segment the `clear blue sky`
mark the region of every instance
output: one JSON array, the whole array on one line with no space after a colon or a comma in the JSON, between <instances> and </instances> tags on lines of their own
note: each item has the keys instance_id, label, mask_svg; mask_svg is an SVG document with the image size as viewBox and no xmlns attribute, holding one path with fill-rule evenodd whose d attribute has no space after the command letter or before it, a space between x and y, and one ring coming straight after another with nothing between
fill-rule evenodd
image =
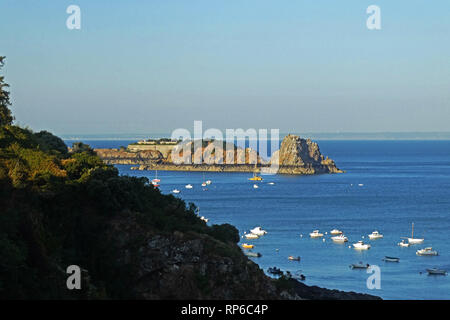
<instances>
[{"instance_id":1,"label":"clear blue sky","mask_svg":"<svg viewBox=\"0 0 450 320\"><path fill-rule=\"evenodd\" d=\"M204 120L204 127L231 128L278 128L283 132L369 132L392 131L450 131L450 1L369 1L361 0L327 1L208 0L100 1L84 0L62 1L1 0L0 5L0 55L7 55L7 64L4 70L10 84L14 104L13 109L19 124L30 126L33 130L48 129L58 134L79 133L140 133L169 132L178 127L191 128L194 120ZM366 28L366 9L371 3L381 7L382 30L372 32ZM81 7L82 29L71 31L66 28L66 9L71 3Z\"/></svg>"}]
</instances>

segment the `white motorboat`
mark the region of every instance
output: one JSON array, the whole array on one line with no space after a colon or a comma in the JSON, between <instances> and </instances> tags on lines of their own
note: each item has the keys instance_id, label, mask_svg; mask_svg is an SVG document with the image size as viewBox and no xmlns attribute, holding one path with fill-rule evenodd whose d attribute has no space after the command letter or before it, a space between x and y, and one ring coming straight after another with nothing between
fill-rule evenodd
<instances>
[{"instance_id":1,"label":"white motorboat","mask_svg":"<svg viewBox=\"0 0 450 320\"><path fill-rule=\"evenodd\" d=\"M267 183L270 185L274 185L276 183L272 182Z\"/></svg>"},{"instance_id":2,"label":"white motorboat","mask_svg":"<svg viewBox=\"0 0 450 320\"><path fill-rule=\"evenodd\" d=\"M263 230L259 225L258 227L254 227L256 228L250 230L251 233L260 236L267 234L267 231Z\"/></svg>"},{"instance_id":3,"label":"white motorboat","mask_svg":"<svg viewBox=\"0 0 450 320\"><path fill-rule=\"evenodd\" d=\"M442 269L432 268L430 269L426 269L426 271L427 271L429 275L446 275L447 273L447 271Z\"/></svg>"},{"instance_id":4,"label":"white motorboat","mask_svg":"<svg viewBox=\"0 0 450 320\"><path fill-rule=\"evenodd\" d=\"M254 184L253 187L255 189L259 188L260 187L256 184Z\"/></svg>"},{"instance_id":5,"label":"white motorboat","mask_svg":"<svg viewBox=\"0 0 450 320\"><path fill-rule=\"evenodd\" d=\"M180 190L176 189L173 189L172 192L176 194L180 193Z\"/></svg>"},{"instance_id":6,"label":"white motorboat","mask_svg":"<svg viewBox=\"0 0 450 320\"><path fill-rule=\"evenodd\" d=\"M371 245L370 244L366 244L362 241L358 241L358 242L353 244L354 249L361 250L367 250L371 248Z\"/></svg>"},{"instance_id":7,"label":"white motorboat","mask_svg":"<svg viewBox=\"0 0 450 320\"><path fill-rule=\"evenodd\" d=\"M188 184L184 187L187 189L191 189L194 187L190 184Z\"/></svg>"},{"instance_id":8,"label":"white motorboat","mask_svg":"<svg viewBox=\"0 0 450 320\"><path fill-rule=\"evenodd\" d=\"M408 242L408 243L413 244L419 244L423 243L424 239L425 238L414 238L414 223L412 223L412 233L411 237L407 238Z\"/></svg>"},{"instance_id":9,"label":"white motorboat","mask_svg":"<svg viewBox=\"0 0 450 320\"><path fill-rule=\"evenodd\" d=\"M206 187L207 185L204 181L201 185L202 187Z\"/></svg>"},{"instance_id":10,"label":"white motorboat","mask_svg":"<svg viewBox=\"0 0 450 320\"><path fill-rule=\"evenodd\" d=\"M348 241L348 238L343 234L342 234L335 236L331 237L332 241L339 243L344 243Z\"/></svg>"},{"instance_id":11,"label":"white motorboat","mask_svg":"<svg viewBox=\"0 0 450 320\"><path fill-rule=\"evenodd\" d=\"M247 234L245 234L245 237L248 239L258 239L259 237L258 235L251 233Z\"/></svg>"},{"instance_id":12,"label":"white motorboat","mask_svg":"<svg viewBox=\"0 0 450 320\"><path fill-rule=\"evenodd\" d=\"M409 247L410 245L410 243L409 243L404 240L403 240L397 244L399 245L397 246L405 247Z\"/></svg>"},{"instance_id":13,"label":"white motorboat","mask_svg":"<svg viewBox=\"0 0 450 320\"><path fill-rule=\"evenodd\" d=\"M206 183L208 185L209 185L213 182L211 180L207 180Z\"/></svg>"},{"instance_id":14,"label":"white motorboat","mask_svg":"<svg viewBox=\"0 0 450 320\"><path fill-rule=\"evenodd\" d=\"M343 234L343 232L337 229L334 229L330 231L330 234L333 235L339 235Z\"/></svg>"},{"instance_id":15,"label":"white motorboat","mask_svg":"<svg viewBox=\"0 0 450 320\"><path fill-rule=\"evenodd\" d=\"M311 238L316 238L323 237L323 233L320 233L319 230L314 230L313 232L309 234Z\"/></svg>"},{"instance_id":16,"label":"white motorboat","mask_svg":"<svg viewBox=\"0 0 450 320\"><path fill-rule=\"evenodd\" d=\"M210 220L208 219L203 216L201 216L200 219L205 222L206 222L206 223Z\"/></svg>"},{"instance_id":17,"label":"white motorboat","mask_svg":"<svg viewBox=\"0 0 450 320\"><path fill-rule=\"evenodd\" d=\"M383 235L381 234L377 231L373 231L372 233L368 235L369 239L373 240L383 238Z\"/></svg>"},{"instance_id":18,"label":"white motorboat","mask_svg":"<svg viewBox=\"0 0 450 320\"><path fill-rule=\"evenodd\" d=\"M416 251L416 254L420 256L437 256L438 254L439 253L431 248L433 247L426 247L428 248L421 249Z\"/></svg>"}]
</instances>

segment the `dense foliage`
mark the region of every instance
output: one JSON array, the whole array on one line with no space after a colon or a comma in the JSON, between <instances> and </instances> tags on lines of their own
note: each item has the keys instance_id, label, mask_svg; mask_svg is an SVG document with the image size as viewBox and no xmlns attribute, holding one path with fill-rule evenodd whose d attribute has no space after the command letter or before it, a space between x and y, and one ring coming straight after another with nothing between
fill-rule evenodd
<instances>
[{"instance_id":1,"label":"dense foliage","mask_svg":"<svg viewBox=\"0 0 450 320\"><path fill-rule=\"evenodd\" d=\"M0 126L9 125L11 124L14 119L10 110L7 106L11 105L9 98L9 94L11 93L5 89L9 86L4 81L4 77L0 75ZM0 57L0 71L3 66L5 57L1 56Z\"/></svg>"},{"instance_id":2,"label":"dense foliage","mask_svg":"<svg viewBox=\"0 0 450 320\"><path fill-rule=\"evenodd\" d=\"M111 226L117 219L135 219L147 232L170 233L176 231L207 234L223 241L238 242L237 230L231 226L219 226L209 227L195 215L195 205L186 206L183 201L172 196L163 195L149 183L148 179L118 175L118 169L103 163L87 145L80 143L74 144L70 153L61 139L44 130L38 133L12 125L8 93L3 90L6 86L0 76L0 111L1 115L0 136L0 298L133 298L126 283L134 269L120 259L117 247L120 239L111 234ZM73 264L88 270L90 279L88 289L76 293L66 289L66 267Z\"/></svg>"}]
</instances>

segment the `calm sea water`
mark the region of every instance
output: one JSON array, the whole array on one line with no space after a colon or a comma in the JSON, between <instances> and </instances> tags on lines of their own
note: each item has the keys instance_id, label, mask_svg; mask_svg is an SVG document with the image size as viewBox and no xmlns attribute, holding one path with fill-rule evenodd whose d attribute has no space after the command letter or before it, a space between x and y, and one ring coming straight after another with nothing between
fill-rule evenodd
<instances>
[{"instance_id":1,"label":"calm sea water","mask_svg":"<svg viewBox=\"0 0 450 320\"><path fill-rule=\"evenodd\" d=\"M428 276L424 269L434 267L450 269L450 141L320 141L319 145L323 154L335 160L339 168L346 170L345 174L306 176L291 176L281 175L265 176L258 189L253 189L253 182L247 181L251 174L239 173L213 173L187 172L158 171L162 193L169 193L175 188L181 190L180 197L199 206L201 215L209 218L209 224L229 223L236 226L241 234L256 226L262 226L269 233L260 239L240 241L255 244L254 251L262 253L262 257L252 259L265 270L272 266L306 275L306 284L341 290L370 293L388 299L450 299L450 276ZM379 266L381 270L381 289L367 289L366 280L370 275L364 270L350 270L349 265L360 261ZM311 239L308 234L317 228L324 233L336 228L343 230L350 241L344 245L332 243L329 233L323 239ZM411 235L411 222L415 222L415 236L425 238L424 244L403 248L396 245L402 237ZM85 141L95 147L115 147L126 145L129 141ZM131 171L129 166L117 166L122 174L153 177L155 173L151 171ZM371 250L360 252L347 247L361 238L372 245ZM416 250L430 245L441 255L433 257L422 257L415 254ZM371 241L366 236L376 229L384 235L383 239ZM389 263L381 261L384 256L400 257L400 263ZM214 182L204 191L201 183L204 178ZM289 255L301 256L301 262L294 262L287 259ZM195 187L190 190L183 188L189 182Z\"/></svg>"}]
</instances>

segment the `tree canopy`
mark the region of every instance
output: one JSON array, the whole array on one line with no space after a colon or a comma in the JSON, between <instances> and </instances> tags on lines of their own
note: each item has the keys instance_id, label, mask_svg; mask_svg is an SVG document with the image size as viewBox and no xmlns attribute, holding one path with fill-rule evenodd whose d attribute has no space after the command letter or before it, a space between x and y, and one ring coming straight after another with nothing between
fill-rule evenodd
<instances>
[{"instance_id":1,"label":"tree canopy","mask_svg":"<svg viewBox=\"0 0 450 320\"><path fill-rule=\"evenodd\" d=\"M9 85L8 84L4 82L4 76L0 75L0 126L11 125L14 119L10 110L8 106L12 105L11 104L9 97L10 93L5 89L9 87ZM0 56L0 71L4 65L5 56Z\"/></svg>"}]
</instances>

